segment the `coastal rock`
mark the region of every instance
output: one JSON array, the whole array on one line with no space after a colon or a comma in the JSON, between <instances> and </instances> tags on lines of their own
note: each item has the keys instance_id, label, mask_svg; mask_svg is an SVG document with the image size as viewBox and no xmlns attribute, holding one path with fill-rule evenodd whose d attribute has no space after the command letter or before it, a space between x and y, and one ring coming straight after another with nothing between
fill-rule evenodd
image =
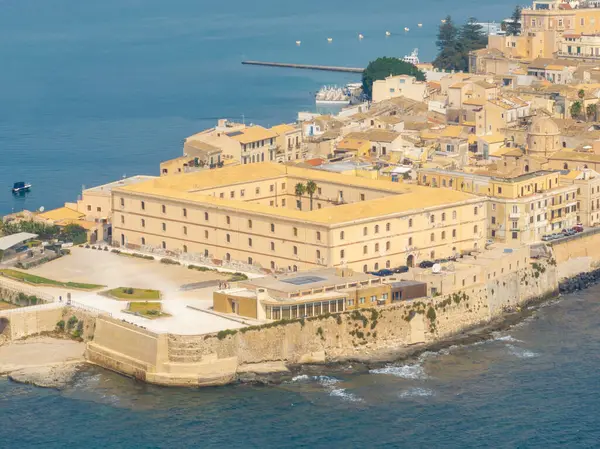
<instances>
[{"instance_id":1,"label":"coastal rock","mask_svg":"<svg viewBox=\"0 0 600 449\"><path fill-rule=\"evenodd\" d=\"M16 382L47 388L63 389L71 383L81 365L79 364L62 364L60 365L24 368L8 373L8 378Z\"/></svg>"}]
</instances>

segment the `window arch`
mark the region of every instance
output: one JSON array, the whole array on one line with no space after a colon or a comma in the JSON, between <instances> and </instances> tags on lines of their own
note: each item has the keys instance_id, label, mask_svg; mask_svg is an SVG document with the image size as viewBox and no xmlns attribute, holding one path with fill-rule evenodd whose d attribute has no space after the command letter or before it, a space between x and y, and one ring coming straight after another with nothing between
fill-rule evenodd
<instances>
[{"instance_id":1,"label":"window arch","mask_svg":"<svg viewBox=\"0 0 600 449\"><path fill-rule=\"evenodd\" d=\"M376 243L375 246L375 252L378 252L379 250L379 243Z\"/></svg>"},{"instance_id":2,"label":"window arch","mask_svg":"<svg viewBox=\"0 0 600 449\"><path fill-rule=\"evenodd\" d=\"M435 241L435 235L436 234L432 233L430 235L430 241L433 242Z\"/></svg>"},{"instance_id":3,"label":"window arch","mask_svg":"<svg viewBox=\"0 0 600 449\"><path fill-rule=\"evenodd\" d=\"M366 273L367 273L368 269L368 267L365 263L365 265L363 265L363 272Z\"/></svg>"},{"instance_id":4,"label":"window arch","mask_svg":"<svg viewBox=\"0 0 600 449\"><path fill-rule=\"evenodd\" d=\"M374 269L375 271L379 270L379 264L377 263L374 264Z\"/></svg>"},{"instance_id":5,"label":"window arch","mask_svg":"<svg viewBox=\"0 0 600 449\"><path fill-rule=\"evenodd\" d=\"M206 213L205 211L204 216L205 221L208 221L209 219L209 215L207 211Z\"/></svg>"},{"instance_id":6,"label":"window arch","mask_svg":"<svg viewBox=\"0 0 600 449\"><path fill-rule=\"evenodd\" d=\"M413 238L411 237L409 237L408 240L408 246L412 246L413 242Z\"/></svg>"},{"instance_id":7,"label":"window arch","mask_svg":"<svg viewBox=\"0 0 600 449\"><path fill-rule=\"evenodd\" d=\"M387 260L386 263L386 267L388 270L391 266L391 264L390 260Z\"/></svg>"},{"instance_id":8,"label":"window arch","mask_svg":"<svg viewBox=\"0 0 600 449\"><path fill-rule=\"evenodd\" d=\"M392 242L388 241L386 243L386 250L388 250L388 252L391 248L391 243Z\"/></svg>"},{"instance_id":9,"label":"window arch","mask_svg":"<svg viewBox=\"0 0 600 449\"><path fill-rule=\"evenodd\" d=\"M226 234L226 242L229 243L231 242L231 238L230 234Z\"/></svg>"},{"instance_id":10,"label":"window arch","mask_svg":"<svg viewBox=\"0 0 600 449\"><path fill-rule=\"evenodd\" d=\"M317 259L321 259L321 254L320 250L316 250L316 257Z\"/></svg>"},{"instance_id":11,"label":"window arch","mask_svg":"<svg viewBox=\"0 0 600 449\"><path fill-rule=\"evenodd\" d=\"M364 245L363 248L363 253L365 256L368 252L368 248L367 245Z\"/></svg>"},{"instance_id":12,"label":"window arch","mask_svg":"<svg viewBox=\"0 0 600 449\"><path fill-rule=\"evenodd\" d=\"M375 225L375 234L378 234L379 232L379 225Z\"/></svg>"}]
</instances>

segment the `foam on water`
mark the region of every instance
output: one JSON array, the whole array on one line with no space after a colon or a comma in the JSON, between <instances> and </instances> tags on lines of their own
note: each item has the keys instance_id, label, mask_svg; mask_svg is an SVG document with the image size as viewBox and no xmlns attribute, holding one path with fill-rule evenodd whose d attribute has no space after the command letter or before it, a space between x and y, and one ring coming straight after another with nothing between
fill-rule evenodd
<instances>
[{"instance_id":1,"label":"foam on water","mask_svg":"<svg viewBox=\"0 0 600 449\"><path fill-rule=\"evenodd\" d=\"M411 388L400 393L399 396L400 398L423 397L429 397L434 395L435 394L433 390L425 388L421 388L417 387L415 388Z\"/></svg>"},{"instance_id":2,"label":"foam on water","mask_svg":"<svg viewBox=\"0 0 600 449\"><path fill-rule=\"evenodd\" d=\"M422 366L420 365L409 365L395 366L391 365L382 368L374 369L370 370L369 373L374 374L384 374L407 379L424 379L428 378Z\"/></svg>"},{"instance_id":3,"label":"foam on water","mask_svg":"<svg viewBox=\"0 0 600 449\"><path fill-rule=\"evenodd\" d=\"M331 397L338 397L350 402L363 402L363 400L352 393L348 392L347 389L339 387L338 384L342 382L340 379L333 377L323 375L319 376L299 375L292 378L291 382L301 383L316 382L322 386L327 391Z\"/></svg>"},{"instance_id":4,"label":"foam on water","mask_svg":"<svg viewBox=\"0 0 600 449\"><path fill-rule=\"evenodd\" d=\"M515 346L510 344L508 344L505 346L509 349L510 353L514 355L519 358L524 359L534 358L539 356L539 354L535 352L518 347Z\"/></svg>"},{"instance_id":5,"label":"foam on water","mask_svg":"<svg viewBox=\"0 0 600 449\"><path fill-rule=\"evenodd\" d=\"M494 341L509 342L522 342L522 340L517 339L510 335L501 335L498 333L494 333Z\"/></svg>"},{"instance_id":6,"label":"foam on water","mask_svg":"<svg viewBox=\"0 0 600 449\"><path fill-rule=\"evenodd\" d=\"M306 375L299 375L292 378L291 382L305 382L310 380L310 376Z\"/></svg>"}]
</instances>

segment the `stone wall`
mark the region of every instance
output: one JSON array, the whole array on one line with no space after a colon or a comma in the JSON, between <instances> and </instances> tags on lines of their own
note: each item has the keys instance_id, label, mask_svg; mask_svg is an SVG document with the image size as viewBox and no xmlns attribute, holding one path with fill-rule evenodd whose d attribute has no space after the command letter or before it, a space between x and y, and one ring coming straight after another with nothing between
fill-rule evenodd
<instances>
[{"instance_id":1,"label":"stone wall","mask_svg":"<svg viewBox=\"0 0 600 449\"><path fill-rule=\"evenodd\" d=\"M585 271L589 271L600 263L600 251L597 249L600 244L600 228L598 233L594 231L576 235L550 244L556 261L559 267L558 272L559 278L564 278L572 276Z\"/></svg>"},{"instance_id":2,"label":"stone wall","mask_svg":"<svg viewBox=\"0 0 600 449\"><path fill-rule=\"evenodd\" d=\"M400 350L416 343L432 343L489 321L531 299L554 293L557 289L557 270L553 264L536 262L527 268L471 287L459 293L405 302L382 308L363 310L287 322L281 322L206 335L190 336L152 333L135 326L105 317L98 317L93 341L88 344L87 359L105 367L156 384L193 386L225 384L235 379L236 374L242 372L261 372L285 369L286 365L362 359Z\"/></svg>"},{"instance_id":3,"label":"stone wall","mask_svg":"<svg viewBox=\"0 0 600 449\"><path fill-rule=\"evenodd\" d=\"M46 308L43 306L33 306L18 309L8 310L0 312L0 318L3 318L8 322L3 333L5 341L15 340L42 333L54 331L58 322L62 319L63 308Z\"/></svg>"}]
</instances>

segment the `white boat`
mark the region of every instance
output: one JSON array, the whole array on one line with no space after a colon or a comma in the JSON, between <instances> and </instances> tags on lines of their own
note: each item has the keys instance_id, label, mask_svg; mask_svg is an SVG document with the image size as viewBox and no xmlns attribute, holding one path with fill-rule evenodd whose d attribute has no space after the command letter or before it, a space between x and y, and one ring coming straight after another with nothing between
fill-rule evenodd
<instances>
[{"instance_id":1,"label":"white boat","mask_svg":"<svg viewBox=\"0 0 600 449\"><path fill-rule=\"evenodd\" d=\"M424 25L422 23L418 23L418 27L422 27Z\"/></svg>"},{"instance_id":2,"label":"white boat","mask_svg":"<svg viewBox=\"0 0 600 449\"><path fill-rule=\"evenodd\" d=\"M418 57L418 48L414 48L410 55L405 55L402 60L406 62L408 62L415 65L420 63L420 61Z\"/></svg>"},{"instance_id":3,"label":"white boat","mask_svg":"<svg viewBox=\"0 0 600 449\"><path fill-rule=\"evenodd\" d=\"M12 191L15 195L16 194L27 192L31 189L31 184L23 182L15 182L13 186Z\"/></svg>"},{"instance_id":4,"label":"white boat","mask_svg":"<svg viewBox=\"0 0 600 449\"><path fill-rule=\"evenodd\" d=\"M332 38L327 38L327 40L330 44L333 40Z\"/></svg>"},{"instance_id":5,"label":"white boat","mask_svg":"<svg viewBox=\"0 0 600 449\"><path fill-rule=\"evenodd\" d=\"M315 96L315 101L317 105L327 105L346 106L350 104L351 100L351 95L350 91L348 87L328 86L324 86L319 90Z\"/></svg>"},{"instance_id":6,"label":"white boat","mask_svg":"<svg viewBox=\"0 0 600 449\"><path fill-rule=\"evenodd\" d=\"M407 27L405 27L404 30L406 32L408 32L410 29Z\"/></svg>"},{"instance_id":7,"label":"white boat","mask_svg":"<svg viewBox=\"0 0 600 449\"><path fill-rule=\"evenodd\" d=\"M358 38L361 39L365 38L364 37L362 34L358 34Z\"/></svg>"},{"instance_id":8,"label":"white boat","mask_svg":"<svg viewBox=\"0 0 600 449\"><path fill-rule=\"evenodd\" d=\"M390 36L392 34L388 31L385 32L386 36Z\"/></svg>"},{"instance_id":9,"label":"white boat","mask_svg":"<svg viewBox=\"0 0 600 449\"><path fill-rule=\"evenodd\" d=\"M301 45L301 41L299 40L297 40L296 43L296 45L300 46Z\"/></svg>"}]
</instances>

